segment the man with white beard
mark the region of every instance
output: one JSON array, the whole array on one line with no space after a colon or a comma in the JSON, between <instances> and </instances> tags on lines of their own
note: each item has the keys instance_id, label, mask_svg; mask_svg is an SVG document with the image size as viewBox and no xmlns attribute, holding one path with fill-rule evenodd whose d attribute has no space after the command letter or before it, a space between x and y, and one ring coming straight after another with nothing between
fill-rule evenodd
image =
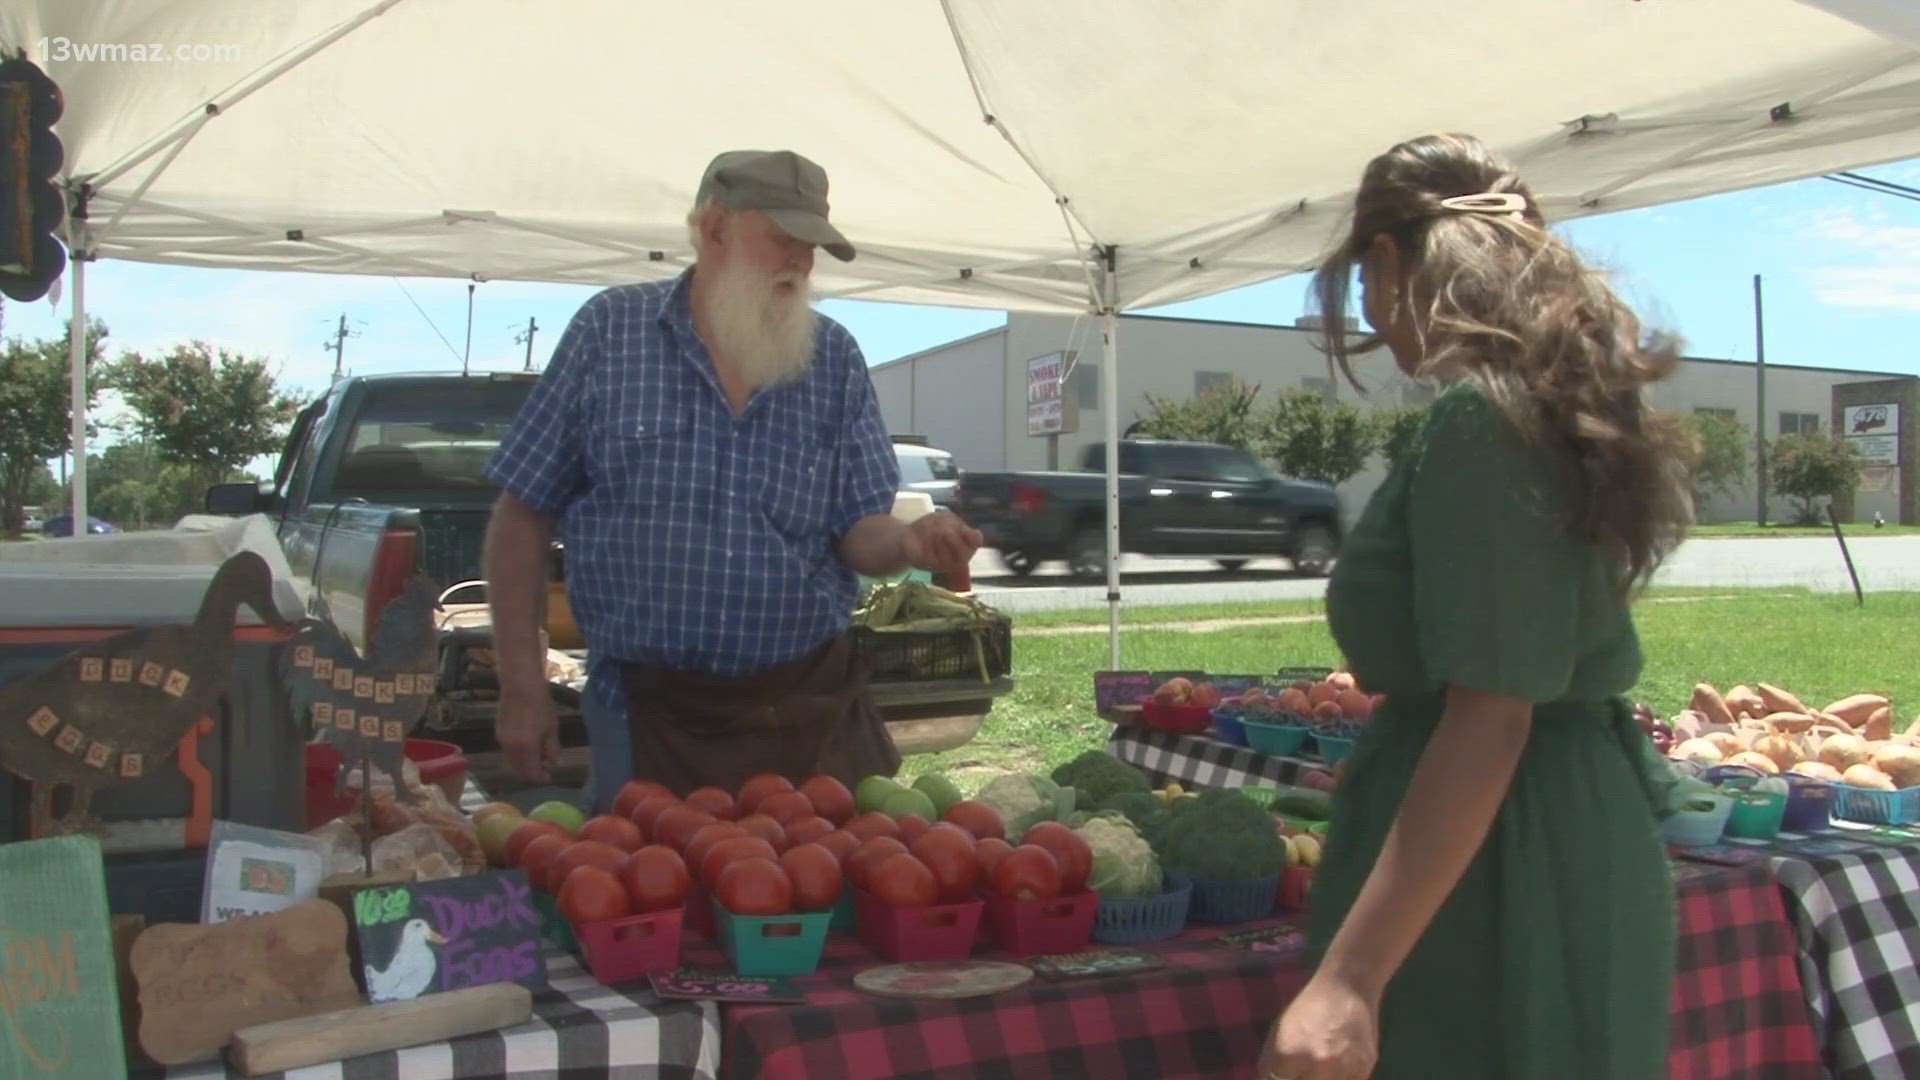
<instances>
[{"instance_id":1,"label":"man with white beard","mask_svg":"<svg viewBox=\"0 0 1920 1080\"><path fill-rule=\"evenodd\" d=\"M794 152L735 151L719 155L706 169L688 223L697 265L675 280L605 289L577 312L487 473L502 489L489 525L485 560L501 691L495 733L517 776L544 783L559 747L538 627L548 543L557 526L565 541L570 606L589 646L589 685L585 699L596 803L604 809L627 778L657 780L682 795L705 785L733 791L750 775L773 771L796 781L823 771L851 785L868 775L895 773L900 759L872 702L846 632L856 600L856 573L883 577L910 566L937 571L963 567L980 544L980 534L945 512L905 525L890 516L899 472L864 360L850 333L811 308L809 281L816 246L847 262L855 250L828 219L827 174Z\"/></svg>"}]
</instances>

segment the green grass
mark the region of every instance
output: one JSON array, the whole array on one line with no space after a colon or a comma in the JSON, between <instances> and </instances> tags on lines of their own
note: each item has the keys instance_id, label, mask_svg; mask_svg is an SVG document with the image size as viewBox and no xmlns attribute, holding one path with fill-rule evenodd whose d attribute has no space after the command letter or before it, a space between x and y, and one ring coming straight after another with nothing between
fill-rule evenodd
<instances>
[{"instance_id":1,"label":"green grass","mask_svg":"<svg viewBox=\"0 0 1920 1080\"><path fill-rule=\"evenodd\" d=\"M1647 660L1642 679L1631 695L1666 716L1684 708L1697 681L1712 682L1721 689L1764 681L1794 691L1816 707L1854 692L1875 691L1892 696L1900 726L1920 715L1920 668L1913 664L1915 627L1920 627L1920 593L1875 593L1858 609L1850 596L1792 590L1662 589L1637 607L1635 616ZM908 758L902 773L948 772L967 790L980 775L999 770L1048 770L1087 749L1103 746L1111 727L1093 712L1091 672L1108 667L1104 609L1015 616L1015 691L998 702L974 741L954 751ZM1339 656L1324 622L1257 625L1198 631L1180 623L1312 614L1318 603L1294 602L1142 608L1123 611L1123 661L1129 669L1199 669L1222 673L1266 673L1283 666L1332 666ZM1023 635L1025 629L1073 625L1101 629L1083 634Z\"/></svg>"},{"instance_id":2,"label":"green grass","mask_svg":"<svg viewBox=\"0 0 1920 1080\"><path fill-rule=\"evenodd\" d=\"M1831 538L1832 532L1831 525L1817 525L1813 526L1772 524L1762 527L1754 522L1734 522L1695 526L1689 531L1690 538L1702 539L1824 537ZM1920 535L1920 526L1889 524L1878 529L1869 524L1842 523L1842 533L1850 539L1890 536L1905 536Z\"/></svg>"}]
</instances>

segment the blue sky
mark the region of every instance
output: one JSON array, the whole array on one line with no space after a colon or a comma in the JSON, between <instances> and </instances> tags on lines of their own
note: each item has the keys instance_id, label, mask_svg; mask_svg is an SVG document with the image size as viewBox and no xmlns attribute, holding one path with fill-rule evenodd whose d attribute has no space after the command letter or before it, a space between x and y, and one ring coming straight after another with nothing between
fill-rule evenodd
<instances>
[{"instance_id":1,"label":"blue sky","mask_svg":"<svg viewBox=\"0 0 1920 1080\"><path fill-rule=\"evenodd\" d=\"M1769 361L1920 374L1920 205L1818 179L1571 222L1561 228L1592 260L1608 268L1647 320L1681 333L1694 355L1751 360L1754 354L1751 278L1765 276ZM346 365L355 372L458 368L465 335L467 294L465 282L189 269L106 261L88 267L88 307L110 325L112 349L156 350L195 337L273 361L284 382L311 394L327 385L333 359L322 347L342 311L357 335L346 342ZM532 357L539 367L589 288L495 282L478 286L471 351L476 369L520 369L525 352L513 339L531 315L540 323ZM829 301L822 308L851 328L872 363L882 362L1003 323L1003 313ZM1149 313L1236 321L1286 323L1302 312L1306 278L1295 277ZM6 336L62 334L66 311L41 302L5 305ZM1880 178L1920 185L1920 160L1862 171Z\"/></svg>"}]
</instances>

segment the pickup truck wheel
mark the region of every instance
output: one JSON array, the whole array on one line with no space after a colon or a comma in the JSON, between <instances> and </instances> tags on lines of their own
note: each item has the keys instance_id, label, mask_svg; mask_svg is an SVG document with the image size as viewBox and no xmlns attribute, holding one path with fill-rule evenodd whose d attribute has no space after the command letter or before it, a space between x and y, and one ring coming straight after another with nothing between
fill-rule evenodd
<instances>
[{"instance_id":1,"label":"pickup truck wheel","mask_svg":"<svg viewBox=\"0 0 1920 1080\"><path fill-rule=\"evenodd\" d=\"M1216 561L1217 565L1224 571L1228 573L1236 573L1248 564L1250 560L1244 559L1222 559Z\"/></svg>"},{"instance_id":2,"label":"pickup truck wheel","mask_svg":"<svg viewBox=\"0 0 1920 1080\"><path fill-rule=\"evenodd\" d=\"M1292 559L1296 571L1302 574L1315 577L1323 577L1328 575L1337 552L1337 544L1330 529L1323 525L1312 524L1302 527L1298 535Z\"/></svg>"},{"instance_id":3,"label":"pickup truck wheel","mask_svg":"<svg viewBox=\"0 0 1920 1080\"><path fill-rule=\"evenodd\" d=\"M1070 571L1074 576L1086 578L1105 578L1107 562L1106 538L1104 529L1081 529L1074 535L1068 559Z\"/></svg>"},{"instance_id":4,"label":"pickup truck wheel","mask_svg":"<svg viewBox=\"0 0 1920 1080\"><path fill-rule=\"evenodd\" d=\"M1020 549L1011 549L1000 552L1001 561L1007 570L1019 578L1031 575L1037 567L1038 561L1029 553Z\"/></svg>"}]
</instances>

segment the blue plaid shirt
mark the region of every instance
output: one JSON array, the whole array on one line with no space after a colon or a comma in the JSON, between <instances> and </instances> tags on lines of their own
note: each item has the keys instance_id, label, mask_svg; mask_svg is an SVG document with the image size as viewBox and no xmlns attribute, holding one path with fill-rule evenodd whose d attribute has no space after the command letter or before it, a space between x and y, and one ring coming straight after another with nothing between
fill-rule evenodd
<instances>
[{"instance_id":1,"label":"blue plaid shirt","mask_svg":"<svg viewBox=\"0 0 1920 1080\"><path fill-rule=\"evenodd\" d=\"M861 352L849 331L822 315L811 369L799 381L756 394L738 419L727 406L709 354L693 328L687 274L677 280L611 288L592 297L571 320L543 376L487 468L498 486L535 510L558 517L566 544L570 604L593 657L595 693L620 716L619 683L606 662L622 660L723 676L747 675L804 654L847 628L856 599L856 574L838 557L837 542L861 517L890 513L899 479L898 466Z\"/></svg>"}]
</instances>

